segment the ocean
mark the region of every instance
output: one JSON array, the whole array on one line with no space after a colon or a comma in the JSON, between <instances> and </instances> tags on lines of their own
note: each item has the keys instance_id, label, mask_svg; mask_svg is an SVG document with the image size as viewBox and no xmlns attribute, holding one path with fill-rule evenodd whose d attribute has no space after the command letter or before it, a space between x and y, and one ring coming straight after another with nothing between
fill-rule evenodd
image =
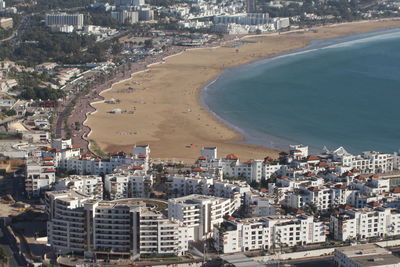
<instances>
[{"instance_id":1,"label":"ocean","mask_svg":"<svg viewBox=\"0 0 400 267\"><path fill-rule=\"evenodd\" d=\"M308 144L313 151L320 151L325 146L331 149L341 146L354 153L370 150L392 152L400 150L400 66L400 28L312 42L308 47L257 61L253 63L228 69L203 89L201 95L202 103L226 124L245 135L245 142L272 148L286 150L289 144Z\"/></svg>"}]
</instances>

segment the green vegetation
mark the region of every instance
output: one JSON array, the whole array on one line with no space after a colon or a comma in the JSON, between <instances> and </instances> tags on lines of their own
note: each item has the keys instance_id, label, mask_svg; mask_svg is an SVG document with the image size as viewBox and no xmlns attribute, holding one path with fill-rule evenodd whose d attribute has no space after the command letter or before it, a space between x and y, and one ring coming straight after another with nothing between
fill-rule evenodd
<instances>
[{"instance_id":1,"label":"green vegetation","mask_svg":"<svg viewBox=\"0 0 400 267\"><path fill-rule=\"evenodd\" d=\"M0 262L4 263L8 263L9 257L8 253L1 247L0 248Z\"/></svg>"},{"instance_id":2,"label":"green vegetation","mask_svg":"<svg viewBox=\"0 0 400 267\"><path fill-rule=\"evenodd\" d=\"M11 29L5 29L0 27L0 40L5 39L11 36L11 35L13 31L13 29L9 28Z\"/></svg>"},{"instance_id":3,"label":"green vegetation","mask_svg":"<svg viewBox=\"0 0 400 267\"><path fill-rule=\"evenodd\" d=\"M1 45L0 50L0 60L9 59L17 62L26 66L33 66L47 61L65 64L82 64L90 62L106 61L106 51L111 47L109 42L96 43L95 36L81 35L74 33L67 34L65 33L54 33L42 24L43 16L33 16L31 20L32 27L21 36L22 42L16 48L12 47L7 43Z\"/></svg>"},{"instance_id":4,"label":"green vegetation","mask_svg":"<svg viewBox=\"0 0 400 267\"><path fill-rule=\"evenodd\" d=\"M91 151L98 156L102 157L106 157L107 154L103 151L102 150L98 145L96 141L92 139L88 140L89 142L89 147L90 151Z\"/></svg>"},{"instance_id":5,"label":"green vegetation","mask_svg":"<svg viewBox=\"0 0 400 267\"><path fill-rule=\"evenodd\" d=\"M0 140L9 140L22 139L22 134L18 133L12 133L4 132L0 132ZM1 253L0 255L1 257Z\"/></svg>"},{"instance_id":6,"label":"green vegetation","mask_svg":"<svg viewBox=\"0 0 400 267\"><path fill-rule=\"evenodd\" d=\"M14 89L22 91L19 96L21 99L48 100L54 101L61 98L65 96L64 92L60 90L51 88L47 86L44 86L43 82L49 82L54 84L58 84L58 80L50 75L46 72L41 73L35 72L19 72L19 73L12 71L10 76L14 78L18 81L18 86Z\"/></svg>"}]
</instances>

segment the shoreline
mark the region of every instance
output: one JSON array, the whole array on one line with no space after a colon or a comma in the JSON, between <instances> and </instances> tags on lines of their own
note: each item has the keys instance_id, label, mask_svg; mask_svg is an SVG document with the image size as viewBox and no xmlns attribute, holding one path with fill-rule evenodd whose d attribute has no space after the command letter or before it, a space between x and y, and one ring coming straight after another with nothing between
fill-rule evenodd
<instances>
[{"instance_id":1,"label":"shoreline","mask_svg":"<svg viewBox=\"0 0 400 267\"><path fill-rule=\"evenodd\" d=\"M285 136L270 132L263 132L253 129L249 131L237 124L232 123L222 117L207 104L207 98L211 98L208 95L209 90L216 90L220 87L212 88L216 81L222 79L226 80L237 69L242 68L247 66L251 68L259 64L267 64L274 60L278 60L282 57L286 57L298 54L310 53L316 50L329 48L338 45L345 44L351 42L357 42L383 35L390 34L394 31L400 29L399 27L395 27L373 31L360 33L334 38L315 40L311 40L310 44L302 48L292 50L259 59L255 61L241 65L231 67L226 69L214 79L208 82L200 91L200 103L223 124L242 135L245 139L241 143L260 146L264 146L268 148L285 151L291 144L301 143L301 141L296 141ZM309 148L314 153L320 153L322 148L308 144ZM265 145L265 140L269 140L269 145Z\"/></svg>"},{"instance_id":2,"label":"shoreline","mask_svg":"<svg viewBox=\"0 0 400 267\"><path fill-rule=\"evenodd\" d=\"M243 134L230 128L215 117L212 111L205 109L201 102L201 89L215 80L225 69L255 62L276 55L307 47L312 40L331 39L360 33L376 31L400 26L400 20L388 20L355 22L314 28L310 31L298 30L280 34L252 35L239 39L244 43L235 50L226 42L219 47L212 48L208 47L191 49L163 59L158 63L148 67L145 73L132 73L130 82L124 81L113 84L111 90L100 93L104 99L117 98L121 96L122 107L129 108L131 104L135 104L134 116L129 117L125 114L108 115L107 109L112 107L104 103L93 103L96 113L89 114L84 124L93 129L87 139L94 139L104 151L111 152L122 150L129 151L132 145L148 143L152 146L154 158L170 158L174 156L180 160L192 161L198 157L201 146L209 146L216 145L224 153L237 153L244 158L261 158L267 156L277 157L277 150L246 144ZM135 86L135 96L117 93L122 87ZM179 80L187 73L193 75L194 82ZM191 114L198 113L196 118L189 119L183 114ZM125 122L131 122L138 126L138 131ZM185 99L169 99L173 96ZM252 42L246 42L247 38L252 38ZM281 43L283 38L290 42ZM277 50L276 45L284 45ZM126 132L114 132L126 129ZM210 62L203 62L207 57ZM235 59L240 54L240 60ZM145 99L149 101L147 107ZM166 81L160 84L160 80ZM207 122L202 124L202 120Z\"/></svg>"}]
</instances>

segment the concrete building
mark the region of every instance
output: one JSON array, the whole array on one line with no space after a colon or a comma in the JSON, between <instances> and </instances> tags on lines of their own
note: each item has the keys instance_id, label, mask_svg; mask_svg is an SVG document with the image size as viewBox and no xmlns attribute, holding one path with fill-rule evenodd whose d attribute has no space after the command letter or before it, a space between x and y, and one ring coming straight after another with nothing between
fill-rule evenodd
<instances>
[{"instance_id":1,"label":"concrete building","mask_svg":"<svg viewBox=\"0 0 400 267\"><path fill-rule=\"evenodd\" d=\"M131 169L132 170L120 170L113 173L105 176L105 190L111 199L132 198L149 198L152 191L153 179L153 175L147 175L142 171L139 172Z\"/></svg>"},{"instance_id":2,"label":"concrete building","mask_svg":"<svg viewBox=\"0 0 400 267\"><path fill-rule=\"evenodd\" d=\"M103 184L101 176L95 176L91 175L85 176L72 175L65 178L59 179L55 185L55 190L73 190L92 197L96 199L103 199Z\"/></svg>"},{"instance_id":3,"label":"concrete building","mask_svg":"<svg viewBox=\"0 0 400 267\"><path fill-rule=\"evenodd\" d=\"M45 200L48 217L48 242L54 251L61 254L72 253L84 253L88 258L100 255L109 255L134 259L142 256L161 255L183 255L188 249L187 228L177 222L167 219L157 210L162 203L155 201L147 203L131 199L127 199L115 201L105 201L93 200L88 196L71 190L69 191L59 191L47 192Z\"/></svg>"},{"instance_id":4,"label":"concrete building","mask_svg":"<svg viewBox=\"0 0 400 267\"><path fill-rule=\"evenodd\" d=\"M49 14L46 14L46 18L45 20L46 26L67 25L73 26L78 29L82 29L84 22L84 18L83 14L77 14L57 13L53 13Z\"/></svg>"},{"instance_id":5,"label":"concrete building","mask_svg":"<svg viewBox=\"0 0 400 267\"><path fill-rule=\"evenodd\" d=\"M325 242L329 226L322 222L315 221L313 216L302 215L294 216L282 216L278 215L274 216L258 217L243 219L230 218L226 220L219 226L214 227L213 237L216 249L220 252L225 253L233 253L253 250L277 248L285 246L293 247L291 246Z\"/></svg>"},{"instance_id":6,"label":"concrete building","mask_svg":"<svg viewBox=\"0 0 400 267\"><path fill-rule=\"evenodd\" d=\"M183 197L171 199L168 200L168 218L174 220L180 221L184 225L188 227L188 236L190 240L198 241L208 237L212 230L214 225L222 223L224 216L230 216L240 207L240 203L235 202L231 199L219 198L218 197L199 195L194 194Z\"/></svg>"},{"instance_id":7,"label":"concrete building","mask_svg":"<svg viewBox=\"0 0 400 267\"><path fill-rule=\"evenodd\" d=\"M340 248L336 248L334 252L334 258L335 266L340 267L359 267L368 266L391 267L396 267L400 266L400 258L393 255L390 251L375 244L362 244L364 245L349 246Z\"/></svg>"},{"instance_id":8,"label":"concrete building","mask_svg":"<svg viewBox=\"0 0 400 267\"><path fill-rule=\"evenodd\" d=\"M247 13L252 13L256 12L256 0L246 0L246 9Z\"/></svg>"},{"instance_id":9,"label":"concrete building","mask_svg":"<svg viewBox=\"0 0 400 267\"><path fill-rule=\"evenodd\" d=\"M333 233L335 239L343 241L352 239L357 240L375 237L381 237L399 235L400 233L400 214L397 209L380 207L372 208L367 208L357 209L346 205L341 207L339 214L333 215L331 217L331 230ZM379 203L371 203L373 206Z\"/></svg>"},{"instance_id":10,"label":"concrete building","mask_svg":"<svg viewBox=\"0 0 400 267\"><path fill-rule=\"evenodd\" d=\"M13 19L11 18L0 18L0 27L4 29L9 29L13 27ZM1 2L0 4L1 6Z\"/></svg>"},{"instance_id":11,"label":"concrete building","mask_svg":"<svg viewBox=\"0 0 400 267\"><path fill-rule=\"evenodd\" d=\"M36 158L31 157L27 162L26 165L25 187L25 191L29 197L36 197L41 195L44 191L49 190L56 180L55 173L56 172L55 167L54 159L52 157Z\"/></svg>"},{"instance_id":12,"label":"concrete building","mask_svg":"<svg viewBox=\"0 0 400 267\"><path fill-rule=\"evenodd\" d=\"M125 24L123 23L129 24L133 24L139 22L139 12L135 11L129 11L123 10L121 11L115 11L111 12L111 14L112 18L116 20L120 23Z\"/></svg>"}]
</instances>

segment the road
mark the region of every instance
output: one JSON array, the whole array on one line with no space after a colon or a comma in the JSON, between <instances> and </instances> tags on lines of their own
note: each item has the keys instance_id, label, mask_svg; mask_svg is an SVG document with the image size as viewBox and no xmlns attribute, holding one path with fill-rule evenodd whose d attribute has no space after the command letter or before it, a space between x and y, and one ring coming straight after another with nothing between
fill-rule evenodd
<instances>
[{"instance_id":1,"label":"road","mask_svg":"<svg viewBox=\"0 0 400 267\"><path fill-rule=\"evenodd\" d=\"M16 243L10 240L12 239L6 231L4 226L2 225L0 229L0 245L7 253L10 256L9 265L11 267L27 266L27 263L25 259L19 253L19 248L17 248Z\"/></svg>"},{"instance_id":2,"label":"road","mask_svg":"<svg viewBox=\"0 0 400 267\"><path fill-rule=\"evenodd\" d=\"M327 267L334 267L333 256L327 256L323 257L313 258L308 259L292 260L288 261L284 261L281 265L286 264L290 264L291 266L302 267L322 267L320 266ZM268 265L266 266L270 266L272 265Z\"/></svg>"}]
</instances>

